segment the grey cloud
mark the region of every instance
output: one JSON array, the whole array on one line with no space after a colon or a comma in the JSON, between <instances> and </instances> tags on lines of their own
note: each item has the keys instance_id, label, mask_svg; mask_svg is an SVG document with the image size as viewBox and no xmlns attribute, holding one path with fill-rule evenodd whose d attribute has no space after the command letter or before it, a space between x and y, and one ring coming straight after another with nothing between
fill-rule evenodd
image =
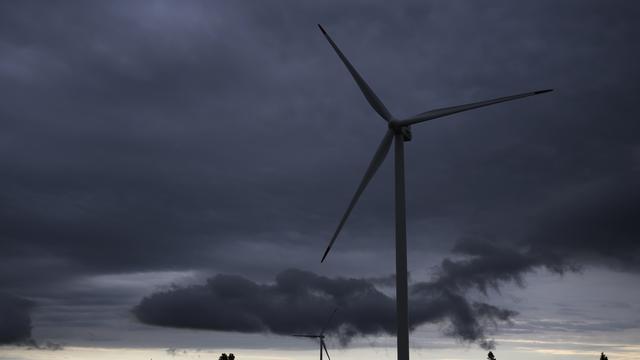
<instances>
[{"instance_id":1,"label":"grey cloud","mask_svg":"<svg viewBox=\"0 0 640 360\"><path fill-rule=\"evenodd\" d=\"M344 278L330 278L299 270L288 270L279 274L274 284L260 284L238 276L218 275L208 280L206 285L194 285L186 287L177 287L145 297L133 310L137 318L144 323L163 326L245 332L271 332L284 335L318 332L325 323L330 312L336 307L340 310L327 328L327 333L336 334L344 345L354 336L395 334L395 300L377 289L372 282L364 279ZM486 329L490 327L494 329L498 323L508 322L516 313L483 303L470 303L465 297L436 285L429 291L413 291L410 300L410 323L411 329L426 323L441 323L446 325L445 334L466 342L477 342L484 347L490 347L494 344L486 338Z\"/></svg>"},{"instance_id":2,"label":"grey cloud","mask_svg":"<svg viewBox=\"0 0 640 360\"><path fill-rule=\"evenodd\" d=\"M544 208L537 221L538 226L533 229L528 240L533 252L552 258L564 258L579 264L593 264L637 272L640 264L640 224L637 220L640 213L640 172L631 170L614 177L608 177L577 186L560 195Z\"/></svg>"},{"instance_id":3,"label":"grey cloud","mask_svg":"<svg viewBox=\"0 0 640 360\"><path fill-rule=\"evenodd\" d=\"M536 266L542 265L540 260L514 249L485 242L469 240L464 240L457 243L453 249L454 253L466 256L465 259L458 260L444 259L438 269L435 281L442 287L455 290L467 289L474 286L486 294L489 289L498 290L502 283L511 281L521 285L523 281L522 277L524 273L530 271Z\"/></svg>"},{"instance_id":4,"label":"grey cloud","mask_svg":"<svg viewBox=\"0 0 640 360\"><path fill-rule=\"evenodd\" d=\"M604 266L619 270L636 271L640 258L640 223L636 222L640 209L640 194L639 190L640 176L636 173L629 173L621 177L601 179L572 189L554 199L531 214L536 220L531 222L531 228L525 229L524 238L519 241L507 238L490 241L483 239L468 238L461 240L452 248L452 252L464 258L443 260L436 274L435 282L445 288L457 290L475 287L486 294L488 289L498 290L503 282L513 282L522 286L524 274L541 266L555 272L573 271L590 266Z\"/></svg>"}]
</instances>

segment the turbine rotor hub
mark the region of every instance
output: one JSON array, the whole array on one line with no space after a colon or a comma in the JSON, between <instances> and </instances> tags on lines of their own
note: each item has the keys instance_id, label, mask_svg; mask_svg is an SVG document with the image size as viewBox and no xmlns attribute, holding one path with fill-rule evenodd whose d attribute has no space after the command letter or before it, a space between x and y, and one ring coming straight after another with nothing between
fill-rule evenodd
<instances>
[{"instance_id":1,"label":"turbine rotor hub","mask_svg":"<svg viewBox=\"0 0 640 360\"><path fill-rule=\"evenodd\" d=\"M395 134L399 134L402 135L404 141L406 142L411 141L412 137L412 133L411 130L410 125L401 125L396 119L389 121L389 128L394 131Z\"/></svg>"}]
</instances>

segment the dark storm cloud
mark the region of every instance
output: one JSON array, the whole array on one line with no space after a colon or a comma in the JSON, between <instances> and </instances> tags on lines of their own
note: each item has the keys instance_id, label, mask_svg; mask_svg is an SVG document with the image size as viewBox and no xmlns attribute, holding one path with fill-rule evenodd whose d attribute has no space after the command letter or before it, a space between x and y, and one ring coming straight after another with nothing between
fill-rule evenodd
<instances>
[{"instance_id":1,"label":"dark storm cloud","mask_svg":"<svg viewBox=\"0 0 640 360\"><path fill-rule=\"evenodd\" d=\"M495 13L477 5L410 4L391 8L381 3L256 5L192 2L187 7L161 1L148 5L126 3L57 3L52 9L27 3L3 4L1 24L2 128L1 233L5 257L19 258L25 265L19 276L33 278L33 269L46 262L57 268L47 273L64 279L71 274L210 267L243 271L257 262L275 272L281 265L270 256L256 256L243 248L271 246L272 256L284 247L296 250L297 267L316 261L318 244L327 238L384 128L367 105L314 24L322 21L387 104L400 115L422 111L426 108L544 86L557 86L558 93L477 113L434 122L415 129L415 140L408 148L409 213L411 223L435 217L454 219L461 231L507 231L525 221L525 211L512 211L525 201L536 207L550 195L540 195L628 167L638 128L629 120L637 73L631 65L636 46L616 39L634 38L633 5L620 8L581 3L575 21L571 4L542 3L521 9L497 2ZM373 255L391 246L390 242L366 240L390 229L390 180L387 163L357 208L337 249L362 252L364 240ZM451 244L452 235L445 235L416 243L417 250L432 249L433 243ZM452 28L446 18L460 22ZM5 286L22 280L14 276ZM359 242L348 238L362 233Z\"/></svg>"},{"instance_id":2,"label":"dark storm cloud","mask_svg":"<svg viewBox=\"0 0 640 360\"><path fill-rule=\"evenodd\" d=\"M278 44L273 52L265 51L285 29L261 30L272 21L270 14L248 8L212 8L206 3L195 3L179 12L168 3L159 2L148 8L123 3L58 5L54 11L28 4L16 6L4 5L3 18L3 102L3 191L0 208L4 254L35 262L42 257L82 272L163 269L169 267L201 267L218 257L222 264L228 256L221 254L230 240L287 242L280 224L292 219L290 230L309 234L311 227L319 228L313 214L293 219L290 210L306 202L301 195L330 188L330 184L293 185L310 174L292 174L283 167L285 158L298 163L301 173L308 170L306 154L293 139L319 125L280 119L300 117L307 104L294 87L280 84L295 76L277 51L298 49L308 59L307 37ZM247 24L236 28L214 15L218 12L230 22L238 16ZM271 70L257 72L256 60ZM269 234L267 239L256 239L256 234ZM29 276L30 265L22 276Z\"/></svg>"},{"instance_id":3,"label":"dark storm cloud","mask_svg":"<svg viewBox=\"0 0 640 360\"><path fill-rule=\"evenodd\" d=\"M0 290L58 300L79 292L75 279L92 275L171 270L193 270L239 273L255 281L266 281L283 268L294 267L372 279L393 270L392 177L389 158L367 189L329 259L331 268L320 267L318 258L385 128L368 105L314 24L321 21L393 113L401 117L433 108L539 88L556 87L554 93L415 126L413 142L407 144L408 229L414 274L446 255L456 241L451 257L440 264L431 284L461 307L445 316L451 324L475 318L479 325L452 325L461 338L477 338L482 308L463 298L469 289L496 290L503 282L522 282L528 272L541 268L564 271L591 265L638 271L637 185L640 154L638 43L640 7L634 2L564 1L467 3L459 2L269 2L67 2L21 2L0 3L0 245ZM131 295L106 291L92 296L68 297L65 303L131 301ZM380 279L374 283L393 284L392 279Z\"/></svg>"},{"instance_id":4,"label":"dark storm cloud","mask_svg":"<svg viewBox=\"0 0 640 360\"><path fill-rule=\"evenodd\" d=\"M498 290L502 284L509 282L524 286L523 277L526 273L543 267L553 272L576 271L589 266L604 266L616 269L637 272L640 261L640 225L637 220L640 209L639 174L631 173L623 178L607 179L585 185L557 197L552 203L542 207L523 241L509 243L467 238L460 241L453 247L452 252L464 258L443 260L436 273L434 282L439 287L459 291L475 287L486 295L488 290Z\"/></svg>"},{"instance_id":5,"label":"dark storm cloud","mask_svg":"<svg viewBox=\"0 0 640 360\"><path fill-rule=\"evenodd\" d=\"M395 300L377 289L372 282L365 279L343 278L330 278L299 270L288 270L278 274L274 284L259 284L239 276L218 275L208 280L206 285L194 285L186 287L177 287L145 297L133 310L137 318L144 323L162 326L244 332L271 332L284 335L299 333L317 333L326 324L332 309L339 308L338 312L327 327L327 333L336 334L344 345L354 336L395 334ZM467 342L477 342L484 347L492 347L494 343L486 338L486 329L496 327L499 322L508 322L515 313L482 302L470 302L458 293L440 287L436 284L427 284L429 291L423 286L419 289L414 285L410 299L411 316L410 323L411 329L426 323L445 323L445 334Z\"/></svg>"},{"instance_id":6,"label":"dark storm cloud","mask_svg":"<svg viewBox=\"0 0 640 360\"><path fill-rule=\"evenodd\" d=\"M561 194L543 209L529 239L532 252L559 261L565 260L580 265L588 265L593 264L637 272L640 264L640 224L637 219L640 212L640 169L630 172L624 173L617 177L600 179L574 188L566 193Z\"/></svg>"},{"instance_id":7,"label":"dark storm cloud","mask_svg":"<svg viewBox=\"0 0 640 360\"><path fill-rule=\"evenodd\" d=\"M466 255L471 259L457 261L445 260L442 264L442 274L440 279L455 287L472 284L485 292L488 287L497 288L500 282L511 281L522 284L522 275L536 267L544 266L553 271L577 270L586 266L605 266L615 269L637 272L640 261L640 225L637 220L640 209L640 172L632 171L613 178L605 178L575 187L545 204L531 214L533 219L524 239L509 245L468 239L460 242L452 249L455 253Z\"/></svg>"},{"instance_id":8,"label":"dark storm cloud","mask_svg":"<svg viewBox=\"0 0 640 360\"><path fill-rule=\"evenodd\" d=\"M0 344L6 344L19 343L30 340L31 336L31 321L30 312L33 304L30 301L7 294L0 293Z\"/></svg>"}]
</instances>

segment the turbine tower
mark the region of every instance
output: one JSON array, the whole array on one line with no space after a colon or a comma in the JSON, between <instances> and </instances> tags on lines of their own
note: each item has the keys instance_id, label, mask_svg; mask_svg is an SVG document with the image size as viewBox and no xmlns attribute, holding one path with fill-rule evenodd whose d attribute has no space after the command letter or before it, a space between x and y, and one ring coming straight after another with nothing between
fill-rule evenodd
<instances>
[{"instance_id":1,"label":"turbine tower","mask_svg":"<svg viewBox=\"0 0 640 360\"><path fill-rule=\"evenodd\" d=\"M318 339L320 340L320 360L324 359L323 358L323 349L326 354L328 359L330 360L330 357L324 341L325 336L324 333L326 329L337 310L338 309L334 309L334 310L327 321L325 325L321 330L319 334L294 334L291 336L300 337Z\"/></svg>"},{"instance_id":2,"label":"turbine tower","mask_svg":"<svg viewBox=\"0 0 640 360\"><path fill-rule=\"evenodd\" d=\"M360 196L386 157L394 140L395 142L395 215L396 268L397 360L409 360L408 290L407 271L406 225L405 202L404 147L404 142L411 140L411 125L420 123L461 112L495 104L553 91L550 89L541 90L461 105L436 109L421 113L414 116L402 119L395 118L389 111L345 56L321 25L317 24L321 31L348 70L372 108L387 122L388 128L351 200L332 237L323 255L321 262L324 261Z\"/></svg>"}]
</instances>

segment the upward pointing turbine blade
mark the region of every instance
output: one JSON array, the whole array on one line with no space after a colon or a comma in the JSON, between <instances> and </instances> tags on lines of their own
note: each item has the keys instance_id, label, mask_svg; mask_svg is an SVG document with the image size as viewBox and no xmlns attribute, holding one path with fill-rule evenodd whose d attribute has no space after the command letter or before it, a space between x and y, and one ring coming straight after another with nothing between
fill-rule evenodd
<instances>
[{"instance_id":1,"label":"upward pointing turbine blade","mask_svg":"<svg viewBox=\"0 0 640 360\"><path fill-rule=\"evenodd\" d=\"M384 160L389 151L392 142L394 137L394 132L390 129L388 129L370 163L350 203L326 249L323 255L321 262L323 262L334 243L337 237L351 212L365 188L377 170Z\"/></svg>"},{"instance_id":2,"label":"upward pointing turbine blade","mask_svg":"<svg viewBox=\"0 0 640 360\"><path fill-rule=\"evenodd\" d=\"M499 103L509 101L553 91L553 89L542 90L518 94L510 96L504 97L462 105L437 109L425 112L403 120L399 121L399 124L403 126L414 124L457 113L474 109Z\"/></svg>"},{"instance_id":3,"label":"upward pointing turbine blade","mask_svg":"<svg viewBox=\"0 0 640 360\"><path fill-rule=\"evenodd\" d=\"M321 340L321 348L324 349L325 353L326 354L328 359L330 360L330 357L324 341L325 340Z\"/></svg>"},{"instance_id":4,"label":"upward pointing turbine blade","mask_svg":"<svg viewBox=\"0 0 640 360\"><path fill-rule=\"evenodd\" d=\"M324 35L349 71L367 100L373 108L381 117L387 121L391 121L392 116L385 106L349 61L337 46L328 34L319 23L318 26Z\"/></svg>"},{"instance_id":5,"label":"upward pointing turbine blade","mask_svg":"<svg viewBox=\"0 0 640 360\"><path fill-rule=\"evenodd\" d=\"M333 318L338 309L336 308L335 308L328 319L325 324L321 330L320 335L323 335L329 325L330 325L331 321Z\"/></svg>"}]
</instances>

